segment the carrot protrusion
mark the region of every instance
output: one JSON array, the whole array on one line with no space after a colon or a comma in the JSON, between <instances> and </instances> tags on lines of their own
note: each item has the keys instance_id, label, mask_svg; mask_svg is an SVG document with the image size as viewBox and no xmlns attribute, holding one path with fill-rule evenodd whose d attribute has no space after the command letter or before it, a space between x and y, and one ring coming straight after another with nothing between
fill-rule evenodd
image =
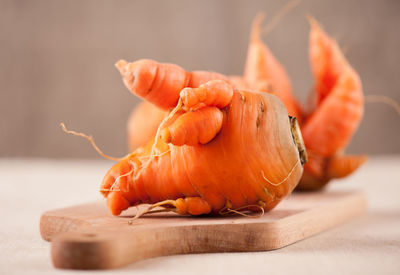
<instances>
[{"instance_id":1,"label":"carrot protrusion","mask_svg":"<svg viewBox=\"0 0 400 275\"><path fill-rule=\"evenodd\" d=\"M203 199L199 197L188 197L186 198L181 198L176 200L174 206L177 207L175 211L179 214L184 215L186 214L195 215L209 214L212 210L210 204L209 206L208 202Z\"/></svg>"},{"instance_id":2,"label":"carrot protrusion","mask_svg":"<svg viewBox=\"0 0 400 275\"><path fill-rule=\"evenodd\" d=\"M233 88L231 84L225 81L221 80L214 80L202 85L197 88L186 88L181 91L180 96L182 100L184 107L189 110L195 110L204 106L215 106L219 108L223 108L227 106L231 102L233 94Z\"/></svg>"},{"instance_id":3,"label":"carrot protrusion","mask_svg":"<svg viewBox=\"0 0 400 275\"><path fill-rule=\"evenodd\" d=\"M152 60L143 59L129 64L126 60L121 60L116 63L116 66L122 75L125 86L134 94L145 99L160 108L166 110L173 108L176 104L179 98L179 94L184 87L195 87L209 80L216 79L226 79L226 77L217 73L196 71L197 72L188 72L179 66L174 64L163 63L159 63Z\"/></svg>"},{"instance_id":4,"label":"carrot protrusion","mask_svg":"<svg viewBox=\"0 0 400 275\"><path fill-rule=\"evenodd\" d=\"M182 114L176 121L169 126L161 130L161 137L163 141L177 146L186 145L192 145L205 144L211 141L220 130L222 126L223 116L222 112L216 107L205 107L195 111Z\"/></svg>"}]
</instances>

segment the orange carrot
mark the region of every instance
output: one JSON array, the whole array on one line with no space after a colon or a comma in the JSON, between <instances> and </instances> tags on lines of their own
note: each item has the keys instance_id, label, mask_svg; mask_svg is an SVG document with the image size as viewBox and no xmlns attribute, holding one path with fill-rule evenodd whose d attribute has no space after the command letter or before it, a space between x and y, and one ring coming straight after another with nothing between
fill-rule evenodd
<instances>
[{"instance_id":1,"label":"orange carrot","mask_svg":"<svg viewBox=\"0 0 400 275\"><path fill-rule=\"evenodd\" d=\"M158 63L152 60L146 60L144 59L131 63L121 60L116 63L116 67L119 69L126 87L134 94L142 98L147 100L163 110L167 110L174 107L177 103L180 91L186 87L195 87L210 80L217 79L227 80L226 76L211 72L201 72L203 71L187 72L182 68L174 64Z\"/></svg>"},{"instance_id":2,"label":"orange carrot","mask_svg":"<svg viewBox=\"0 0 400 275\"><path fill-rule=\"evenodd\" d=\"M166 115L168 113L161 109L156 107L148 101L143 101L138 104L134 109L131 114L128 120L127 127L127 135L128 145L131 153L135 149L147 143L151 139L155 136L158 126Z\"/></svg>"},{"instance_id":3,"label":"orange carrot","mask_svg":"<svg viewBox=\"0 0 400 275\"><path fill-rule=\"evenodd\" d=\"M236 90L227 82L211 81L197 88L187 88L182 92L177 106L161 124L156 138L145 147L138 149L111 168L104 178L101 189L107 198L109 208L114 215L118 215L130 206L146 203L153 204L152 209L156 206L163 206L180 214L198 215L212 213L216 214L238 209L256 210L260 208L270 210L292 191L301 177L304 155L300 153L302 146L296 130L297 125L294 120L289 119L284 105L273 95ZM189 129L195 134L195 138L188 136ZM202 102L200 109L197 102ZM169 131L169 136L163 131Z\"/></svg>"},{"instance_id":4,"label":"orange carrot","mask_svg":"<svg viewBox=\"0 0 400 275\"><path fill-rule=\"evenodd\" d=\"M298 104L292 94L292 90L290 80L283 66L278 61L267 47L261 40L261 24L264 16L260 13L253 22L250 38L247 57L244 74L244 79L250 86L262 91L271 92L280 98L287 108L290 115L294 116L300 119L300 110ZM269 85L264 89L260 89L260 82L268 83Z\"/></svg>"},{"instance_id":5,"label":"orange carrot","mask_svg":"<svg viewBox=\"0 0 400 275\"><path fill-rule=\"evenodd\" d=\"M308 190L322 187L332 178L338 178L349 174L358 168L366 160L366 156L358 156L346 157L337 155L343 151L357 129L363 115L364 108L362 86L358 75L346 60L336 42L325 33L314 19L310 19L311 28L310 37L310 58L312 70L315 80L316 107L306 119L301 128L305 144L310 156L310 161L305 167L304 175L298 188Z\"/></svg>"},{"instance_id":6,"label":"orange carrot","mask_svg":"<svg viewBox=\"0 0 400 275\"><path fill-rule=\"evenodd\" d=\"M230 102L233 94L233 86L225 81L218 80L214 80L202 85L198 88L186 88L181 91L180 96L182 100L184 107L189 110L195 110L204 106L215 106L219 108L223 108L227 106Z\"/></svg>"},{"instance_id":7,"label":"orange carrot","mask_svg":"<svg viewBox=\"0 0 400 275\"><path fill-rule=\"evenodd\" d=\"M265 79L269 79L273 87L280 87L275 89L275 93L285 104L289 111L302 117L301 129L309 157L302 179L297 188L311 190L322 188L331 179L348 175L365 162L365 156L357 156L347 157L338 155L347 145L358 126L363 114L363 96L361 82L358 75L344 57L335 41L325 34L314 19L309 20L311 24L310 41L310 59L315 81L315 92L316 104L315 109L308 114L300 108L291 93L290 83L284 69L260 39L260 25L262 17L258 16L253 23L244 79L252 86L257 85L262 86Z\"/></svg>"},{"instance_id":8,"label":"orange carrot","mask_svg":"<svg viewBox=\"0 0 400 275\"><path fill-rule=\"evenodd\" d=\"M332 179L344 174L349 174L357 169L365 160L365 156L355 156L348 158L339 155L347 146L358 126L363 115L363 96L361 82L357 73L349 64L335 41L322 31L315 20L311 19L310 46L310 59L315 82L314 89L315 107L308 113L301 109L293 95L289 78L285 70L260 38L262 15L259 15L253 22L244 76L231 76L227 78L234 87L247 90L268 92L277 95L283 102L291 115L297 116L301 123L301 128L309 155L309 159L302 179L298 187L300 189L319 189ZM161 122L161 118L153 117L154 121ZM341 161L343 161L343 165L335 165Z\"/></svg>"},{"instance_id":9,"label":"orange carrot","mask_svg":"<svg viewBox=\"0 0 400 275\"><path fill-rule=\"evenodd\" d=\"M143 145L155 135L157 127L165 116L167 110L173 107L177 102L181 90L186 87L196 87L210 80L217 79L227 79L227 77L217 73L205 71L198 71L188 72L176 65L172 64L163 64L150 60L141 60L131 63L121 60L115 64L122 76L126 87L133 93L152 102L145 101L137 106L132 113L128 122L128 143L131 151ZM168 101L164 101L163 97L158 97L161 93L169 94Z\"/></svg>"},{"instance_id":10,"label":"orange carrot","mask_svg":"<svg viewBox=\"0 0 400 275\"><path fill-rule=\"evenodd\" d=\"M193 112L189 112L181 115L175 122L168 127L165 127L161 132L161 139L166 143L170 143L174 145L192 145L205 144L212 140L222 127L223 114L218 107L207 106Z\"/></svg>"},{"instance_id":11,"label":"orange carrot","mask_svg":"<svg viewBox=\"0 0 400 275\"><path fill-rule=\"evenodd\" d=\"M206 83L197 88L186 88L181 91L180 95L181 101L183 105L183 109L189 111L195 111L182 114L176 119L169 126L162 129L161 136L162 140L167 143L171 143L175 145L188 145L207 144L219 132L222 126L223 114L219 109L227 106L231 101L233 93L233 89L232 85L225 81L219 80L214 80Z\"/></svg>"},{"instance_id":12,"label":"orange carrot","mask_svg":"<svg viewBox=\"0 0 400 275\"><path fill-rule=\"evenodd\" d=\"M317 97L317 107L307 119L302 129L303 134L307 147L314 152L326 156L331 156L345 147L354 133L363 115L363 96L361 82L358 75L348 63L341 52L336 42L327 36L318 25L315 20L311 20L310 45L310 59L315 81L315 90Z\"/></svg>"},{"instance_id":13,"label":"orange carrot","mask_svg":"<svg viewBox=\"0 0 400 275\"><path fill-rule=\"evenodd\" d=\"M337 155L329 159L329 162L327 166L328 168L326 174L327 174L327 178L342 178L346 177L360 167L363 163L367 161L367 157L365 156L357 156L347 155L343 156L341 155Z\"/></svg>"}]
</instances>

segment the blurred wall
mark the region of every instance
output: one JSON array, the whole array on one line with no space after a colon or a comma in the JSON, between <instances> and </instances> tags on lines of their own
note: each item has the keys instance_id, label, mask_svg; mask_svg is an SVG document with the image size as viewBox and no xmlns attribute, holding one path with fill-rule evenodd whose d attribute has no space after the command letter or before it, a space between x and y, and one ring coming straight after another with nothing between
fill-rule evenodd
<instances>
[{"instance_id":1,"label":"blurred wall","mask_svg":"<svg viewBox=\"0 0 400 275\"><path fill-rule=\"evenodd\" d=\"M241 74L244 64L251 21L259 11L264 11L271 17L284 5L286 1L102 1L95 0L71 1L40 0L36 1L0 1L0 157L98 157L86 140L65 135L57 125L63 120L69 128L92 134L101 148L108 154L119 156L126 153L125 123L131 110L139 101L125 89L113 64L122 58L132 61L141 58L151 58L159 61L176 63L189 70L198 69L213 70L227 74ZM287 69L291 77L296 95L304 101L312 85L308 61L307 44L309 27L305 15L310 14L316 17L330 34L337 38L351 63L360 74L366 94L385 94L400 102L400 53L400 1L356 1L329 1L305 0L288 14L272 32L263 38ZM354 153L400 153L400 118L393 109L381 104L367 104L364 120L348 150Z\"/></svg>"}]
</instances>

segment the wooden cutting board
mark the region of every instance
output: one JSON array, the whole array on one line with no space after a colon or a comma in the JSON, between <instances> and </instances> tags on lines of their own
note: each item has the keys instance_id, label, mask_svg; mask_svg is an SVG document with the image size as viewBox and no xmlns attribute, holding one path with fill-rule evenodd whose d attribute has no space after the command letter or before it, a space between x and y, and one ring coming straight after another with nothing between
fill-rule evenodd
<instances>
[{"instance_id":1,"label":"wooden cutting board","mask_svg":"<svg viewBox=\"0 0 400 275\"><path fill-rule=\"evenodd\" d=\"M136 212L135 208L130 209L119 217L112 216L107 209L104 201L45 212L42 216L40 222L40 229L42 237L46 240L51 241L51 255L54 266L58 268L89 269L99 269L116 268L143 259L154 257L177 254L215 252L263 251L277 249L314 235L356 217L366 210L366 199L364 194L360 192L316 192L314 193L295 193L281 203L273 210L258 218L252 218L239 216L219 217L187 217L179 216L173 213L153 214L141 217L129 225L128 222Z\"/></svg>"}]
</instances>

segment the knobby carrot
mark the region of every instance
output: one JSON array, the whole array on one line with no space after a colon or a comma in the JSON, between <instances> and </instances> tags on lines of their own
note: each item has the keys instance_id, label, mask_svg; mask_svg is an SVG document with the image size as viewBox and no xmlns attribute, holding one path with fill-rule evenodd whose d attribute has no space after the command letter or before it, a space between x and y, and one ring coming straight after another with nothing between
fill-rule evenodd
<instances>
[{"instance_id":1,"label":"knobby carrot","mask_svg":"<svg viewBox=\"0 0 400 275\"><path fill-rule=\"evenodd\" d=\"M308 113L300 108L293 96L290 89L281 88L274 91L278 95L289 109L301 116L301 129L308 154L310 159L304 168L304 173L297 188L303 190L316 190L321 188L333 178L339 178L349 175L365 162L366 156L344 156L342 153L358 127L363 115L363 96L361 82L358 75L345 58L336 42L325 33L314 19L310 18L311 29L309 42L310 60L315 82L314 89L315 107ZM259 34L250 43L246 66L246 70L251 75L246 78L251 79L256 83L258 78L265 75L265 78L275 79L281 86L290 87L287 76L283 68L259 38L260 20L258 16L253 24L252 34ZM271 72L278 76L270 76Z\"/></svg>"},{"instance_id":2,"label":"knobby carrot","mask_svg":"<svg viewBox=\"0 0 400 275\"><path fill-rule=\"evenodd\" d=\"M126 87L133 93L152 102L146 101L139 104L132 113L128 121L128 141L130 150L132 151L145 143L155 135L157 127L165 116L167 110L176 104L178 100L180 91L186 87L196 87L210 80L219 79L227 80L226 76L217 73L205 71L198 71L188 72L176 65L172 64L164 64L149 60L140 60L133 63L129 63L124 60L120 60L115 64L122 76ZM167 98L157 97L161 91L169 96Z\"/></svg>"},{"instance_id":3,"label":"knobby carrot","mask_svg":"<svg viewBox=\"0 0 400 275\"><path fill-rule=\"evenodd\" d=\"M310 59L313 75L315 80L314 91L315 104L311 111L302 109L293 95L290 80L284 68L264 43L261 38L261 23L263 18L261 14L253 21L244 76L233 76L225 77L219 74L203 72L205 76L205 81L213 78L226 79L236 88L255 91L261 91L275 94L283 101L290 114L298 118L300 122L302 132L309 156L309 161L306 165L303 177L297 189L315 190L322 187L332 179L344 174L349 175L365 162L366 156L353 156L349 158L342 153L350 141L358 127L363 115L364 105L364 99L361 82L358 75L345 58L336 42L325 33L314 19L310 19L311 31L310 30L309 49ZM155 108L151 108L155 116L137 116L136 121L130 120L130 140L140 138L141 129L139 117L146 117L149 122L153 121L152 136L156 131L156 126L162 121L162 115L158 116ZM176 96L178 92L174 91L174 102L177 102ZM139 143L135 143L130 149L135 149ZM178 72L185 72L182 68ZM342 161L342 165L336 165ZM125 74L124 79L128 78ZM200 80L197 84L201 84Z\"/></svg>"},{"instance_id":4,"label":"knobby carrot","mask_svg":"<svg viewBox=\"0 0 400 275\"><path fill-rule=\"evenodd\" d=\"M358 75L345 58L336 42L325 33L314 19L310 19L311 28L310 35L310 60L315 82L314 90L316 101L314 110L307 116L301 128L305 144L310 156L310 162L306 165L304 176L299 184L299 188L307 190L323 187L331 178L339 178L350 174L366 161L366 156L343 156L343 152L357 129L363 116L364 106L364 99L361 82Z\"/></svg>"},{"instance_id":5,"label":"knobby carrot","mask_svg":"<svg viewBox=\"0 0 400 275\"><path fill-rule=\"evenodd\" d=\"M289 119L286 109L277 97L269 94L237 90L227 81L215 80L195 88L186 88L181 91L177 105L159 127L157 136L147 146L139 148L110 169L103 181L101 189L107 200L109 208L114 215L118 215L128 207L144 203L153 204L152 209L156 206L163 206L180 214L196 215L213 213L220 214L239 209L256 211L260 209L269 210L276 206L281 200L293 190L301 177L305 156L295 119ZM171 95L159 90L160 94L150 98L155 100Z\"/></svg>"},{"instance_id":6,"label":"knobby carrot","mask_svg":"<svg viewBox=\"0 0 400 275\"><path fill-rule=\"evenodd\" d=\"M261 24L264 16L260 13L253 22L245 67L244 74L244 79L250 86L262 91L271 92L280 98L287 108L290 115L294 116L300 119L301 115L299 107L295 99L292 94L292 89L290 80L283 66L274 56L265 44L261 41ZM264 84L270 84L267 86Z\"/></svg>"}]
</instances>

